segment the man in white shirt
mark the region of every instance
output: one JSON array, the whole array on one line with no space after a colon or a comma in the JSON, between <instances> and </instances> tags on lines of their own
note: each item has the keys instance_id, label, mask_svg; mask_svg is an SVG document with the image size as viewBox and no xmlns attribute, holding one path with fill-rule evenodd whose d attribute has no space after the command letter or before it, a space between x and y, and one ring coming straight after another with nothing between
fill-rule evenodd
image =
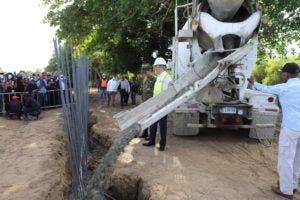
<instances>
[{"instance_id":1,"label":"man in white shirt","mask_svg":"<svg viewBox=\"0 0 300 200\"><path fill-rule=\"evenodd\" d=\"M107 85L108 99L108 106L110 106L111 101L112 103L113 108L115 105L115 97L117 93L118 82L116 81L114 77L113 77L108 81Z\"/></svg>"},{"instance_id":2,"label":"man in white shirt","mask_svg":"<svg viewBox=\"0 0 300 200\"><path fill-rule=\"evenodd\" d=\"M126 78L125 76L122 76L121 80L119 81L118 85L120 89L120 100L121 108L123 108L123 107L126 103L127 94L128 96L130 92L130 86L129 82Z\"/></svg>"},{"instance_id":3,"label":"man in white shirt","mask_svg":"<svg viewBox=\"0 0 300 200\"><path fill-rule=\"evenodd\" d=\"M278 170L279 176L278 187L272 187L272 191L279 195L289 199L293 199L293 193L297 190L300 171L300 80L298 77L300 70L299 66L294 63L288 63L281 69L281 77L284 83L272 86L267 86L257 83L250 79L248 81L253 85L253 89L264 92L277 95L279 99L282 109L283 116L280 135L279 140L278 163Z\"/></svg>"}]
</instances>

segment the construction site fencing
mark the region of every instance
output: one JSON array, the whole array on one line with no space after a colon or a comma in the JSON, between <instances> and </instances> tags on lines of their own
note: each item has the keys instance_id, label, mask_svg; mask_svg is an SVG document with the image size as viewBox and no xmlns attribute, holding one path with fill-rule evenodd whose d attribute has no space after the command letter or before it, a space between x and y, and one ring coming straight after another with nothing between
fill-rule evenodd
<instances>
[{"instance_id":1,"label":"construction site fencing","mask_svg":"<svg viewBox=\"0 0 300 200\"><path fill-rule=\"evenodd\" d=\"M72 178L72 191L70 199L79 200L85 200L87 183L87 155L88 151L87 144L88 118L88 106L89 66L88 56L84 55L79 59L73 57L71 50L61 47L55 40L55 49L57 61L60 71L64 78L66 83L66 90L71 92L66 92L60 91L63 110L65 132L67 140L67 144L70 157L70 166ZM60 85L62 80L60 78Z\"/></svg>"},{"instance_id":2,"label":"construction site fencing","mask_svg":"<svg viewBox=\"0 0 300 200\"><path fill-rule=\"evenodd\" d=\"M28 92L14 92L4 93L0 93L0 113L4 114L10 101L12 101L12 97L16 95L17 96L18 96L20 101L23 102L24 96L24 95L29 94L37 101L38 101L42 109L46 109L53 108L61 107L62 105L60 90L58 89L56 90L49 90L44 94L43 94L36 92L32 92L31 94Z\"/></svg>"}]
</instances>

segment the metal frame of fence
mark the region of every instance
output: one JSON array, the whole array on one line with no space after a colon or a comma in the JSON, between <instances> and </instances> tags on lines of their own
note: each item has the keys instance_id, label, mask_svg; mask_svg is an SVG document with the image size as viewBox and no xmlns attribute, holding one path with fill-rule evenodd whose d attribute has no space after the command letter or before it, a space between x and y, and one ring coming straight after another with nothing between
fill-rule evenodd
<instances>
[{"instance_id":1,"label":"metal frame of fence","mask_svg":"<svg viewBox=\"0 0 300 200\"><path fill-rule=\"evenodd\" d=\"M61 107L62 106L61 102L60 91L59 89L57 90L48 90L44 95L45 97L42 104L41 103L40 97L38 92L33 92L31 95L34 99L38 101L41 105L40 105L42 109L46 109L53 108ZM12 92L8 93L0 93L0 113L4 114L6 112L5 109L6 104L10 102L11 101L13 96L16 95L20 97L20 101L23 102L23 98L25 94L30 94L27 92Z\"/></svg>"},{"instance_id":2,"label":"metal frame of fence","mask_svg":"<svg viewBox=\"0 0 300 200\"><path fill-rule=\"evenodd\" d=\"M70 157L70 165L72 177L72 190L71 199L78 200L82 200L86 198L87 176L87 155L88 151L87 146L87 133L88 129L87 125L88 117L88 103L89 65L88 57L84 55L78 60L74 59L72 52L65 48L63 49L55 40L55 51L57 59L57 63L65 81L65 91L61 91L61 99L63 108L65 131L67 138L67 144Z\"/></svg>"}]
</instances>

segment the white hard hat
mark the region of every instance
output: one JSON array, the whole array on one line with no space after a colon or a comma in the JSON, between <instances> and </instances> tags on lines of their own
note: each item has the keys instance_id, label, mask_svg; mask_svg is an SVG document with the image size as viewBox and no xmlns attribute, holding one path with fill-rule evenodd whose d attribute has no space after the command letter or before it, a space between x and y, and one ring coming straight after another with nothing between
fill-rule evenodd
<instances>
[{"instance_id":1,"label":"white hard hat","mask_svg":"<svg viewBox=\"0 0 300 200\"><path fill-rule=\"evenodd\" d=\"M164 58L160 57L156 58L156 59L154 63L154 66L158 65L162 65L166 66L166 60Z\"/></svg>"}]
</instances>

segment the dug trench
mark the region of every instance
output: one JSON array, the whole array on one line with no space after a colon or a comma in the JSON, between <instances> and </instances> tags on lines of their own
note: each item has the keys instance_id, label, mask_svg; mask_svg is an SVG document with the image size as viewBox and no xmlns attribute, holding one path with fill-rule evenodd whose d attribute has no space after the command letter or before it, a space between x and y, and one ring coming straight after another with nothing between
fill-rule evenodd
<instances>
[{"instance_id":1,"label":"dug trench","mask_svg":"<svg viewBox=\"0 0 300 200\"><path fill-rule=\"evenodd\" d=\"M100 101L97 93L93 92L90 96L90 111L88 128L89 139L88 143L90 152L88 156L88 160L89 180L93 175L98 165L101 164L103 158L114 141L119 135L120 131L113 121L113 115L123 110L118 107L120 106L112 107L108 107L104 101ZM145 192L141 190L143 185L142 179L141 179L136 176L126 175L120 176L113 176L112 183L108 190L104 192L107 199L122 199L131 200L140 199L139 196ZM145 197L141 199L147 199L147 195L144 195ZM129 109L131 107L125 107Z\"/></svg>"},{"instance_id":2,"label":"dug trench","mask_svg":"<svg viewBox=\"0 0 300 200\"><path fill-rule=\"evenodd\" d=\"M278 134L278 129L271 146L267 147L256 140L247 137L234 130L225 131L216 129L204 131L200 135L193 137L177 137L172 135L172 116L169 117L169 131L166 151L161 152L155 147L146 147L142 146L144 140L139 138L135 138L128 143L117 159L114 165L111 165L112 171L108 174L106 178L110 179L109 183L106 187L105 194L106 199L129 200L145 200L149 199L154 200L159 200L168 199L172 200L209 199L269 199L280 200L281 198L271 192L270 186L275 184L278 178L276 170L277 160ZM89 167L91 170L91 177L96 171L96 166L102 163L102 158L110 147L120 134L119 130L113 121L113 115L121 111L120 106L113 107L109 107L103 102L99 101L99 96L95 93L91 95L90 111L91 109L95 124L90 128L90 145L93 146L94 151L89 157ZM300 199L298 192L293 199ZM133 108L128 105L128 109Z\"/></svg>"}]
</instances>

